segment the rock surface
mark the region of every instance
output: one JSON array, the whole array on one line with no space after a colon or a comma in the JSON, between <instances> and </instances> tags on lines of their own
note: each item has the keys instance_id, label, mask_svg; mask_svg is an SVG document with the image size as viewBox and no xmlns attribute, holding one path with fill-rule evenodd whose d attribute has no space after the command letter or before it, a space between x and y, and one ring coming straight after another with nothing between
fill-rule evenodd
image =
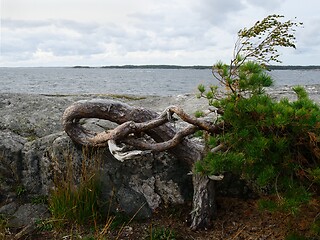
<instances>
[{"instance_id":1,"label":"rock surface","mask_svg":"<svg viewBox=\"0 0 320 240\"><path fill-rule=\"evenodd\" d=\"M74 182L78 184L85 167L91 171L92 166L98 166L100 179L102 183L103 199L108 202L113 211L123 211L131 216L137 213L136 218L147 218L151 216L153 210L157 209L161 204L182 204L189 197L192 190L191 177L187 175L189 170L184 167L172 156L166 153L147 153L138 160L132 160L122 163L118 161L109 153L108 149L91 150L75 145L63 131L61 120L63 112L69 105L78 100L98 98L112 98L112 96L93 95L71 96L57 96L18 94L0 94L0 161L0 215L5 215L15 220L9 224L21 228L30 224L29 219L40 217L35 213L43 210L43 205L31 204L34 200L44 196L48 196L51 190L62 180L66 178L71 165ZM163 111L168 105L182 105L187 111L191 112L201 106L201 101L197 104L194 97L183 96L163 98L157 97L146 98L142 97L125 96L118 100L138 106L150 107L157 111ZM91 119L84 121L88 128L99 131L114 127L114 124L104 120ZM32 209L28 214L20 214L21 209Z\"/></svg>"},{"instance_id":2,"label":"rock surface","mask_svg":"<svg viewBox=\"0 0 320 240\"><path fill-rule=\"evenodd\" d=\"M182 166L177 159L166 153L152 153L146 154L138 160L132 160L122 163L118 161L109 153L108 149L101 149L94 151L76 146L63 131L61 120L64 110L75 101L97 98L115 99L111 95L70 95L62 96L19 94L0 94L0 215L11 216L11 226L28 227L31 219L47 217L48 212L45 213L43 204L30 204L36 199L49 195L51 189L65 177L71 167L75 184L78 184L85 166L98 166L103 192L103 198L114 211L123 211L131 216L137 213L139 218L149 218L154 210L162 204L181 204L192 197L192 179L187 174L189 170ZM176 97L155 97L117 96L116 100L122 101L135 106L139 106L152 109L159 112L171 105L181 106L188 114L207 107L207 101L203 99L198 99L194 96L181 95ZM99 131L115 127L113 123L95 119L83 121L89 128ZM269 92L276 97L296 98L290 89L270 89ZM320 86L312 86L307 89L312 99L320 104ZM45 214L39 216L40 212Z\"/></svg>"}]
</instances>

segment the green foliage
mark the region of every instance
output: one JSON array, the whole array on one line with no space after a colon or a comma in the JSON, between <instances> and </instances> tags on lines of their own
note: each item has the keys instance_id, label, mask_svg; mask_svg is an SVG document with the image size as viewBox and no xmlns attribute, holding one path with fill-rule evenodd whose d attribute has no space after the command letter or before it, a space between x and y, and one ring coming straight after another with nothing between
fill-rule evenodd
<instances>
[{"instance_id":1,"label":"green foliage","mask_svg":"<svg viewBox=\"0 0 320 240\"><path fill-rule=\"evenodd\" d=\"M200 118L198 117L203 117L204 115L203 111L202 111L199 110L195 112L195 117Z\"/></svg>"},{"instance_id":2,"label":"green foliage","mask_svg":"<svg viewBox=\"0 0 320 240\"><path fill-rule=\"evenodd\" d=\"M293 88L297 96L297 100L291 102L287 99L276 101L265 93L265 87L271 86L273 81L264 68L264 63L271 61L278 61L277 47L295 47L293 40L292 29L300 24L287 21L283 23L279 21L283 16L272 15L255 24L252 28L240 30L238 34L239 38L235 47L235 55L230 65L219 62L213 66L213 76L227 89L223 98L219 98L218 88L210 86L207 92L204 86L199 86L200 96L208 98L209 104L222 110L223 114L220 120L224 122L225 129L223 133L209 137L208 146L213 147L221 143L225 146L225 151L210 153L196 165L196 169L208 175L217 174L228 171L237 174L251 183L258 192L277 195L277 206L293 213L297 212L300 205L308 202L311 196L319 190L320 164L320 107L309 99L308 95L304 88L300 86Z\"/></svg>"},{"instance_id":3,"label":"green foliage","mask_svg":"<svg viewBox=\"0 0 320 240\"><path fill-rule=\"evenodd\" d=\"M156 227L151 230L151 234L150 239L155 240L173 240L177 239L177 237L175 231L171 229L162 227Z\"/></svg>"},{"instance_id":4,"label":"green foliage","mask_svg":"<svg viewBox=\"0 0 320 240\"><path fill-rule=\"evenodd\" d=\"M258 206L260 210L266 210L272 212L276 211L277 209L278 211L278 207L277 204L273 201L269 199L260 199L258 202Z\"/></svg>"},{"instance_id":5,"label":"green foliage","mask_svg":"<svg viewBox=\"0 0 320 240\"><path fill-rule=\"evenodd\" d=\"M280 62L278 51L278 47L291 47L295 48L295 36L294 38L295 27L301 26L303 24L290 21L281 21L284 16L278 15L269 15L261 21L256 22L254 26L248 29L244 28L238 32L238 39L235 44L234 48L233 57L229 65L225 64L220 61L213 66L212 72L214 77L224 86L234 94L241 94L246 91L254 94L257 93L262 93L264 87L272 86L272 79L265 73L264 68L265 64L271 61ZM217 88L210 86L210 90L206 92L205 87L201 84L198 88L201 96L205 96L209 99L214 98ZM213 102L210 100L210 105Z\"/></svg>"},{"instance_id":6,"label":"green foliage","mask_svg":"<svg viewBox=\"0 0 320 240\"><path fill-rule=\"evenodd\" d=\"M316 167L312 169L308 169L307 171L313 182L317 183L315 184L320 184L320 167Z\"/></svg>"},{"instance_id":7,"label":"green foliage","mask_svg":"<svg viewBox=\"0 0 320 240\"><path fill-rule=\"evenodd\" d=\"M280 62L278 59L279 55L278 52L277 47L289 47L296 48L295 43L294 28L302 25L303 24L291 21L280 21L285 17L281 15L269 15L261 21L257 21L251 28L247 29L248 28L241 29L238 33L238 40L235 47L235 56L238 62L244 61L251 58L255 61L258 61L266 63L272 61Z\"/></svg>"},{"instance_id":8,"label":"green foliage","mask_svg":"<svg viewBox=\"0 0 320 240\"><path fill-rule=\"evenodd\" d=\"M39 219L35 221L36 227L38 231L42 232L46 231L50 231L53 230L54 226L52 221L50 220L43 220Z\"/></svg>"},{"instance_id":9,"label":"green foliage","mask_svg":"<svg viewBox=\"0 0 320 240\"><path fill-rule=\"evenodd\" d=\"M27 191L27 189L22 185L18 185L15 190L17 197L22 197Z\"/></svg>"},{"instance_id":10,"label":"green foliage","mask_svg":"<svg viewBox=\"0 0 320 240\"><path fill-rule=\"evenodd\" d=\"M208 174L215 174L226 171L231 171L236 173L249 180L253 181L261 188L269 186L273 193L280 192L284 193L287 201L281 202L286 209L292 209L297 206L308 201L311 196L304 191L312 185L314 189L319 186L320 172L319 168L320 158L320 142L319 138L320 134L320 108L308 98L306 92L300 87L297 101L291 102L284 100L277 102L273 100L267 95L254 93L249 98L241 97L236 98L228 97L220 102L224 112L222 119L228 128L222 136L216 136L216 142L223 142L227 147L229 151L210 154L206 157L202 163L202 169L206 169Z\"/></svg>"},{"instance_id":11,"label":"green foliage","mask_svg":"<svg viewBox=\"0 0 320 240\"><path fill-rule=\"evenodd\" d=\"M307 240L309 239L305 237L295 233L291 233L284 239L287 240Z\"/></svg>"}]
</instances>

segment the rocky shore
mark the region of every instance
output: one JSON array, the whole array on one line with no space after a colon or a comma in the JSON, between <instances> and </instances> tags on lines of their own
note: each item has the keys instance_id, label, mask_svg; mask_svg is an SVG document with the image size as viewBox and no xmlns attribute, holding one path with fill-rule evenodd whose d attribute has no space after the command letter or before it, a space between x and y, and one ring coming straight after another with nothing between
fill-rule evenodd
<instances>
[{"instance_id":1,"label":"rocky shore","mask_svg":"<svg viewBox=\"0 0 320 240\"><path fill-rule=\"evenodd\" d=\"M33 229L36 221L50 216L45 203L35 204L38 200L46 198L55 185L55 177L66 174L68 164L72 164L73 178L79 180L84 163L95 165L94 161L100 161L101 164L99 168L102 183L103 197L106 201L114 199L110 210L115 211L120 210L131 216L138 212L136 218L147 218L151 216L152 211L162 204L183 204L192 191L191 177L187 175L189 169L185 169L176 159L166 153L159 153L147 154L140 159L122 163L113 158L108 149L102 149L94 153L94 159L88 159L82 148L71 142L68 136L64 133L61 121L62 114L67 107L77 101L98 98L105 98L128 103L134 106L148 108L161 112L169 105L181 105L189 114L202 107L204 100L198 100L193 96L161 97L126 96L114 95L60 95L0 94L0 217L8 220L8 226L23 232L27 229ZM103 120L91 119L83 122L89 129L100 131L114 127L112 123Z\"/></svg>"},{"instance_id":2,"label":"rocky shore","mask_svg":"<svg viewBox=\"0 0 320 240\"><path fill-rule=\"evenodd\" d=\"M165 110L169 105L179 105L187 112L191 114L198 110L203 110L207 108L207 101L203 99L198 99L193 95L181 95L172 97L113 95L43 95L0 93L0 217L8 220L8 226L19 230L30 227L36 220L50 216L45 203L36 203L35 199L46 197L54 186L54 179L57 173L63 174L66 169L66 164L71 158L76 178L80 176L82 163L89 160L84 157L82 148L73 144L63 130L61 122L61 118L64 111L69 105L76 101L97 98L106 98L124 102L134 106L148 108L158 112ZM191 177L187 175L189 170L180 165L179 161L166 153L148 154L142 159L122 163L113 158L106 148L98 152L101 163L100 170L102 174L103 194L106 200L114 198L113 207L115 211L119 209L130 215L134 214L140 209L137 217L144 218L150 217L153 210L157 208L162 204L182 204L189 198L192 191ZM291 88L278 88L268 89L269 93L277 99L284 97L294 100L295 96ZM83 121L89 128L101 131L113 127L112 123L95 119ZM320 85L306 87L310 96L315 102L320 103Z\"/></svg>"}]
</instances>

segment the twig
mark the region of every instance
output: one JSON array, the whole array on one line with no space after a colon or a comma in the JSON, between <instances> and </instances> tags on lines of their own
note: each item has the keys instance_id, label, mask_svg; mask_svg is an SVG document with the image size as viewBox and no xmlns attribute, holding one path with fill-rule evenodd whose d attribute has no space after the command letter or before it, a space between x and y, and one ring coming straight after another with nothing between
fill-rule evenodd
<instances>
[{"instance_id":1,"label":"twig","mask_svg":"<svg viewBox=\"0 0 320 240\"><path fill-rule=\"evenodd\" d=\"M232 240L239 236L241 233L242 231L243 233L243 229L244 230L246 226L245 226L235 234L236 235L229 239L231 239Z\"/></svg>"}]
</instances>

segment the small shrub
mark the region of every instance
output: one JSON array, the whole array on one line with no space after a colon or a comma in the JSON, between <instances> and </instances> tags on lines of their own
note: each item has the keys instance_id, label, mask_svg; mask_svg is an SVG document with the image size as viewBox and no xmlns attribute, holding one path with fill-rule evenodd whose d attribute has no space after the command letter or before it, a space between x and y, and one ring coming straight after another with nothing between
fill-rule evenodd
<instances>
[{"instance_id":1,"label":"small shrub","mask_svg":"<svg viewBox=\"0 0 320 240\"><path fill-rule=\"evenodd\" d=\"M198 109L195 113L195 117L199 118L204 116L204 112L199 110Z\"/></svg>"}]
</instances>

